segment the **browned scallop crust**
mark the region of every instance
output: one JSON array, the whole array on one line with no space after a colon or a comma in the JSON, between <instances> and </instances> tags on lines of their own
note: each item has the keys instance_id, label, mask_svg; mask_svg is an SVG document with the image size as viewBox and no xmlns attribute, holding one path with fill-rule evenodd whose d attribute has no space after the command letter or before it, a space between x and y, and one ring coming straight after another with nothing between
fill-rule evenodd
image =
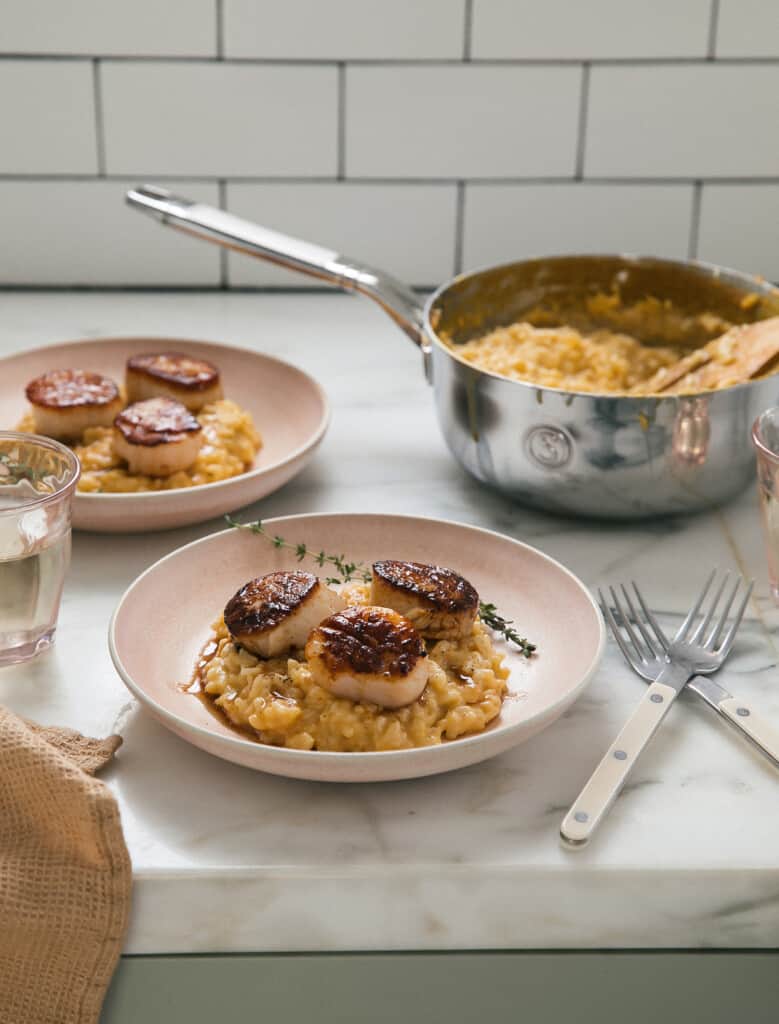
<instances>
[{"instance_id":1,"label":"browned scallop crust","mask_svg":"<svg viewBox=\"0 0 779 1024\"><path fill-rule=\"evenodd\" d=\"M328 671L333 675L343 672L354 671L376 675L405 676L411 672L419 660L427 656L424 642L411 623L401 615L389 609L371 606L349 607L328 617L312 632L309 643L316 638L323 642L319 655Z\"/></svg>"},{"instance_id":2,"label":"browned scallop crust","mask_svg":"<svg viewBox=\"0 0 779 1024\"><path fill-rule=\"evenodd\" d=\"M375 575L388 585L412 595L432 608L440 611L455 612L476 611L479 603L479 595L473 586L464 578L451 569L414 562L394 560L387 560L374 563L372 568Z\"/></svg>"},{"instance_id":3,"label":"browned scallop crust","mask_svg":"<svg viewBox=\"0 0 779 1024\"><path fill-rule=\"evenodd\" d=\"M122 411L114 420L115 427L129 444L151 447L180 440L202 430L201 424L182 404L166 397L157 397L132 404Z\"/></svg>"},{"instance_id":4,"label":"browned scallop crust","mask_svg":"<svg viewBox=\"0 0 779 1024\"><path fill-rule=\"evenodd\" d=\"M302 571L280 571L250 580L229 600L224 610L224 622L232 636L250 633L263 633L276 627L320 587L320 581L315 575Z\"/></svg>"},{"instance_id":5,"label":"browned scallop crust","mask_svg":"<svg viewBox=\"0 0 779 1024\"><path fill-rule=\"evenodd\" d=\"M190 392L197 391L204 391L218 383L220 375L218 368L208 361L191 357L180 353L169 352L142 354L132 357L127 362L127 370L143 374L152 379L163 380L176 387Z\"/></svg>"},{"instance_id":6,"label":"browned scallop crust","mask_svg":"<svg viewBox=\"0 0 779 1024\"><path fill-rule=\"evenodd\" d=\"M119 390L115 382L109 378L94 372L77 369L61 369L47 372L31 381L25 389L26 396L33 405L48 408L58 409L85 406L104 406L116 400L119 396Z\"/></svg>"}]
</instances>

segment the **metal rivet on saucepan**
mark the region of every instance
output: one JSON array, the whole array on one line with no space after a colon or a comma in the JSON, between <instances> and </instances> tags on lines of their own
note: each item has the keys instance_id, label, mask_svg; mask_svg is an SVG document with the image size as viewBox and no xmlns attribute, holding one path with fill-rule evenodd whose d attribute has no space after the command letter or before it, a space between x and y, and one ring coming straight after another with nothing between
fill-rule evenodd
<instances>
[{"instance_id":1,"label":"metal rivet on saucepan","mask_svg":"<svg viewBox=\"0 0 779 1024\"><path fill-rule=\"evenodd\" d=\"M550 425L540 425L530 429L525 436L524 445L528 458L542 469L561 469L570 462L573 452L573 441L567 432L561 428Z\"/></svg>"}]
</instances>

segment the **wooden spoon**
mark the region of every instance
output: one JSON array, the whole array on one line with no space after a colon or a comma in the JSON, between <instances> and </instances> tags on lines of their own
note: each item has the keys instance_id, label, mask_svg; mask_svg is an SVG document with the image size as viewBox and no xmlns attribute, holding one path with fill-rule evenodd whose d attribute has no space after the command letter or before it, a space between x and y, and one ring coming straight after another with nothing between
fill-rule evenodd
<instances>
[{"instance_id":1,"label":"wooden spoon","mask_svg":"<svg viewBox=\"0 0 779 1024\"><path fill-rule=\"evenodd\" d=\"M724 387L744 382L758 375L779 353L779 317L773 317L745 325L738 325L683 358L677 364L659 369L653 377L634 388L633 393L646 395L692 393Z\"/></svg>"}]
</instances>

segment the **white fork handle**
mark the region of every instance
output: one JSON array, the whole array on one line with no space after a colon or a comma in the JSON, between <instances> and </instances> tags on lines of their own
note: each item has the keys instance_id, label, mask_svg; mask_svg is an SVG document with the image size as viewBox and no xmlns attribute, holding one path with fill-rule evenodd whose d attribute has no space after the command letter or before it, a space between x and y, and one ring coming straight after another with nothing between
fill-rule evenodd
<instances>
[{"instance_id":1,"label":"white fork handle","mask_svg":"<svg viewBox=\"0 0 779 1024\"><path fill-rule=\"evenodd\" d=\"M679 690L661 681L673 677L674 681L681 675L683 683L691 674L677 666L668 666L646 691L639 705L610 747L564 819L560 829L561 840L570 848L580 848L585 845L617 797L638 757L649 742L668 712Z\"/></svg>"},{"instance_id":2,"label":"white fork handle","mask_svg":"<svg viewBox=\"0 0 779 1024\"><path fill-rule=\"evenodd\" d=\"M732 697L719 702L717 707L721 714L742 732L779 767L779 731L765 719L759 716L750 705L741 700Z\"/></svg>"}]
</instances>

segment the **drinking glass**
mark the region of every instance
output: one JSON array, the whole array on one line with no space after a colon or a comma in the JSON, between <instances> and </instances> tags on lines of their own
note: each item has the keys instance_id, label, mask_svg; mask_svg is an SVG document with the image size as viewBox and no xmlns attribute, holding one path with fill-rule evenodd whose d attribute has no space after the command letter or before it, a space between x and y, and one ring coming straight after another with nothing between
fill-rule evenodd
<instances>
[{"instance_id":1,"label":"drinking glass","mask_svg":"<svg viewBox=\"0 0 779 1024\"><path fill-rule=\"evenodd\" d=\"M775 602L779 605L779 408L772 408L763 412L755 421L752 428L752 439L757 455L757 475L761 512L767 547L767 559L770 588Z\"/></svg>"},{"instance_id":2,"label":"drinking glass","mask_svg":"<svg viewBox=\"0 0 779 1024\"><path fill-rule=\"evenodd\" d=\"M62 444L44 437L13 432L0 432L0 666L25 661L49 647L53 643L64 579L70 557L72 499L80 473L80 464L74 453Z\"/></svg>"}]
</instances>

